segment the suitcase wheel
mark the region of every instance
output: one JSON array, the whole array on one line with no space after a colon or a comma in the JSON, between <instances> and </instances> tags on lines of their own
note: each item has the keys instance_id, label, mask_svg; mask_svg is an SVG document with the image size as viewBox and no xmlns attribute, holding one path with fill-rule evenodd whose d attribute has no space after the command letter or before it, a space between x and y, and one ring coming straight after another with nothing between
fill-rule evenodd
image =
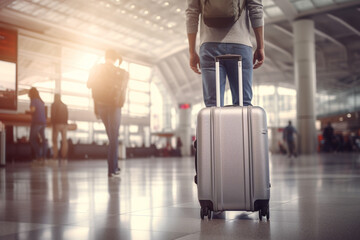
<instances>
[{"instance_id":1,"label":"suitcase wheel","mask_svg":"<svg viewBox=\"0 0 360 240\"><path fill-rule=\"evenodd\" d=\"M259 213L258 211L259 215L259 220L262 221L262 217L264 216L265 217L266 215L266 219L269 220L270 216L269 205L267 205L266 208L260 208Z\"/></svg>"},{"instance_id":2,"label":"suitcase wheel","mask_svg":"<svg viewBox=\"0 0 360 240\"><path fill-rule=\"evenodd\" d=\"M261 209L258 211L259 215L259 220L262 221L262 216L263 218L262 213L262 209Z\"/></svg>"},{"instance_id":3,"label":"suitcase wheel","mask_svg":"<svg viewBox=\"0 0 360 240\"><path fill-rule=\"evenodd\" d=\"M212 219L212 211L207 207L203 208L201 208L200 213L201 219L204 219L206 215L210 221L211 217Z\"/></svg>"},{"instance_id":4,"label":"suitcase wheel","mask_svg":"<svg viewBox=\"0 0 360 240\"><path fill-rule=\"evenodd\" d=\"M209 208L208 211L208 215L207 215L209 220L212 219L212 212Z\"/></svg>"}]
</instances>

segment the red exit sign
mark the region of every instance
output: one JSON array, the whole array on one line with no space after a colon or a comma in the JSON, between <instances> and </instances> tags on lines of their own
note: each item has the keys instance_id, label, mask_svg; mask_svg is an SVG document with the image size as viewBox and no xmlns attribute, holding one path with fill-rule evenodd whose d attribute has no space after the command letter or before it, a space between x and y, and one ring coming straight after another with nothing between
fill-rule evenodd
<instances>
[{"instance_id":1,"label":"red exit sign","mask_svg":"<svg viewBox=\"0 0 360 240\"><path fill-rule=\"evenodd\" d=\"M182 109L189 109L191 106L191 104L183 103L185 104L179 104L179 108Z\"/></svg>"}]
</instances>

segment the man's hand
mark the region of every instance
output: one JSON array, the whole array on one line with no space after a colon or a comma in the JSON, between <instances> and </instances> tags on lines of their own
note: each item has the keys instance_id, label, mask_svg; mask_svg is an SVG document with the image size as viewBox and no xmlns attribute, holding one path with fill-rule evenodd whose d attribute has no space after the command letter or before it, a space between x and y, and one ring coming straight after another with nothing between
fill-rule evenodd
<instances>
[{"instance_id":1,"label":"man's hand","mask_svg":"<svg viewBox=\"0 0 360 240\"><path fill-rule=\"evenodd\" d=\"M263 26L261 26L259 27L253 28L256 40L256 43L257 47L254 53L253 58L253 69L256 69L260 67L263 63L265 59L264 42L264 30Z\"/></svg>"},{"instance_id":2,"label":"man's hand","mask_svg":"<svg viewBox=\"0 0 360 240\"><path fill-rule=\"evenodd\" d=\"M253 56L253 69L256 69L260 67L263 63L265 59L265 54L264 49L256 49Z\"/></svg>"},{"instance_id":3,"label":"man's hand","mask_svg":"<svg viewBox=\"0 0 360 240\"><path fill-rule=\"evenodd\" d=\"M198 74L201 74L200 69L200 60L198 55L195 51L194 53L190 54L190 66L193 71Z\"/></svg>"}]
</instances>

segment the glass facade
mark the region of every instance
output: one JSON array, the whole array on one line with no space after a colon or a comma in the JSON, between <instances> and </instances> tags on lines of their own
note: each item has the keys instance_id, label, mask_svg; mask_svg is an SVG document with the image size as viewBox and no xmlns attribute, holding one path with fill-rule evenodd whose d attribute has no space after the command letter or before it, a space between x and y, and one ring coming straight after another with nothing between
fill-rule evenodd
<instances>
[{"instance_id":1,"label":"glass facade","mask_svg":"<svg viewBox=\"0 0 360 240\"><path fill-rule=\"evenodd\" d=\"M19 93L33 86L38 88L41 96L48 108L48 117L50 113L50 108L55 92L60 92L64 103L68 105L70 114L69 122L77 125L77 131L69 131L68 136L73 142L90 143L94 142L102 144L107 142L104 126L93 114L93 102L90 90L86 87L89 71L94 64L104 61L102 53L92 49L77 49L57 44L50 43L24 36L19 36ZM159 132L175 132L178 124L177 105L168 92L160 76L151 66L129 61L125 59L120 66L130 72L130 77L126 103L122 110L123 121L120 130L120 139L124 141L127 146L140 146L144 144L149 147L151 141L151 134ZM290 119L296 124L296 90L280 86L262 85L254 85L253 90L253 105L263 107L267 113L269 128L285 127ZM316 110L318 116L325 116L330 114L355 112L360 110L360 87L334 94L318 93L316 97ZM205 105L201 102L192 106L192 134L195 135L197 113ZM28 138L29 132L29 127L19 126L14 129L15 139ZM29 97L25 94L19 94L19 112L23 112L29 108ZM225 105L231 105L231 93L228 89L225 95ZM27 42L32 41L32 47L22 44L25 37ZM47 128L46 132L47 138L51 140L51 129ZM35 46L40 44L46 45L37 52Z\"/></svg>"},{"instance_id":2,"label":"glass facade","mask_svg":"<svg viewBox=\"0 0 360 240\"><path fill-rule=\"evenodd\" d=\"M345 114L353 112L360 111L360 87L356 87L348 90L344 90L336 94L317 94L316 98L317 106L317 112L318 116L324 116L332 114L332 115L337 114Z\"/></svg>"},{"instance_id":3,"label":"glass facade","mask_svg":"<svg viewBox=\"0 0 360 240\"><path fill-rule=\"evenodd\" d=\"M355 0L290 0L290 1L299 12L303 12L309 10L316 9L336 4L340 4L346 2L357 1Z\"/></svg>"},{"instance_id":4,"label":"glass facade","mask_svg":"<svg viewBox=\"0 0 360 240\"><path fill-rule=\"evenodd\" d=\"M266 85L253 85L253 97L252 104L255 106L260 106L267 112L268 127L280 127L286 125L289 120L295 120L296 116L296 92L294 89L276 86ZM227 90L225 97L225 105L231 105L232 103L230 90Z\"/></svg>"},{"instance_id":5,"label":"glass facade","mask_svg":"<svg viewBox=\"0 0 360 240\"><path fill-rule=\"evenodd\" d=\"M45 103L48 109L48 118L50 115L50 108L54 97L54 93L60 93L62 97L62 101L68 106L69 112L69 123L74 123L78 126L76 131L68 131L68 137L75 143L89 143L93 142L102 143L106 143L107 139L104 127L100 120L95 118L93 112L93 101L91 96L91 92L86 85L91 67L96 64L104 61L103 54L92 49L86 49L82 50L44 42L42 43L48 46L49 51L37 52L32 52L30 47L28 50L24 45L20 44L19 57L19 79L20 77L19 92L25 93L19 96L19 112L24 112L28 109L30 101L25 90L35 87L39 90L41 98ZM122 125L120 129L120 137L126 144L139 146L149 141L145 137L149 139L150 118L151 106L151 89L156 90L157 86L151 84L152 68L146 65L124 60L121 67L128 71L130 75L126 102L122 110ZM28 138L29 132L29 127L15 127L15 138ZM41 42L38 40L23 36L19 36L20 43L25 37L27 41L32 41L34 45ZM51 139L51 129L47 127L46 134L47 139ZM22 69L29 69L30 64L32 71L27 71L22 74ZM134 122L139 125L130 124Z\"/></svg>"}]
</instances>

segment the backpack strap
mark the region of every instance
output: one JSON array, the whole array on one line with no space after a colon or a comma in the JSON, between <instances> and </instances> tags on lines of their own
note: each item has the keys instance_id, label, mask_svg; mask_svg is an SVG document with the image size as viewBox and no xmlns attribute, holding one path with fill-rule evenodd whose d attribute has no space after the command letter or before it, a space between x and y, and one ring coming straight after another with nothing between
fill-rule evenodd
<instances>
[{"instance_id":1,"label":"backpack strap","mask_svg":"<svg viewBox=\"0 0 360 240\"><path fill-rule=\"evenodd\" d=\"M240 0L239 3L239 15L235 22L238 21L238 20L242 14L243 9L244 10L247 0L244 0L241 7L240 6Z\"/></svg>"}]
</instances>

